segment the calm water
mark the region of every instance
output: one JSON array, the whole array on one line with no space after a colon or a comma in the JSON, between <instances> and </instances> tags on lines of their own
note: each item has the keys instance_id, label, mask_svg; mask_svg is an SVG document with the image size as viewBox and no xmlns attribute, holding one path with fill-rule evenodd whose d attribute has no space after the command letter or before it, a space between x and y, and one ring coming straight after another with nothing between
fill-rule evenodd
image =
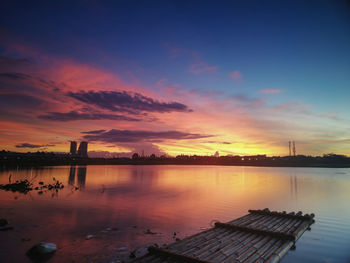
<instances>
[{"instance_id":1,"label":"calm water","mask_svg":"<svg viewBox=\"0 0 350 263\"><path fill-rule=\"evenodd\" d=\"M261 209L267 207L274 210L299 211L316 214L316 223L297 242L295 251L289 251L281 262L350 262L350 169L231 167L209 166L104 166L68 167L46 167L39 169L0 171L0 184L7 183L10 173L13 180L26 178L33 181L35 185L40 181L51 183L53 177L64 183L65 188L57 193L47 192L40 195L35 191L25 194L0 191L0 217L7 218L14 227L12 231L0 232L0 262L30 262L25 253L35 242L44 241L56 243L59 249L49 262L109 262L128 257L129 252L136 249L138 255L144 253L146 247L155 243L160 245L174 241L173 233L180 238L193 234L210 227L215 219L224 222L246 214L248 209ZM94 235L92 239L86 240L86 235ZM157 234L146 234L147 229Z\"/></svg>"}]
</instances>

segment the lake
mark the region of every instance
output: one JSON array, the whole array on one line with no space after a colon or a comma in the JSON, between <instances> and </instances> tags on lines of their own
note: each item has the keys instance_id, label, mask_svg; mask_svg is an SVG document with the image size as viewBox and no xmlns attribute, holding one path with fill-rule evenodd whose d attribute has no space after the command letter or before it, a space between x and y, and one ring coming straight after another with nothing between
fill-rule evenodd
<instances>
[{"instance_id":1,"label":"lake","mask_svg":"<svg viewBox=\"0 0 350 263\"><path fill-rule=\"evenodd\" d=\"M147 247L155 243L159 245L174 242L176 238L183 238L211 227L215 221L225 222L247 214L249 209L262 209L267 207L271 210L314 213L316 222L311 227L311 231L306 231L296 244L296 249L288 252L281 262L350 262L350 168L289 168L209 166L101 166L62 166L0 171L0 184L8 183L11 174L11 181L28 179L36 186L39 182L52 183L54 178L64 184L64 189L57 191L47 191L39 194L36 190L26 194L7 192L0 189L0 218L6 218L15 229L0 232L0 262L31 262L25 253L31 246L40 241L52 242L58 245L58 250L48 262L116 262L127 259L130 252L136 250L136 256L145 253Z\"/></svg>"}]
</instances>

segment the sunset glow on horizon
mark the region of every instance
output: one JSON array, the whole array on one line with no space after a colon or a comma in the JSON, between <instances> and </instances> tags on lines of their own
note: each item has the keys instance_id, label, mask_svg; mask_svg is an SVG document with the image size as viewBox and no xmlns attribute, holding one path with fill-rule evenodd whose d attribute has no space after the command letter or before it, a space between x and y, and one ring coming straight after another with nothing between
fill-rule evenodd
<instances>
[{"instance_id":1,"label":"sunset glow on horizon","mask_svg":"<svg viewBox=\"0 0 350 263\"><path fill-rule=\"evenodd\" d=\"M345 1L286 2L283 6L277 1L242 3L221 0L218 5L211 1L163 1L120 1L101 4L97 2L54 3L44 2L32 4L9 1L2 6L0 26L0 149L19 152L38 151L69 152L69 141L88 141L90 156L130 156L133 152L175 156L181 154L213 155L217 151L222 155L288 155L288 141L296 141L297 154L316 155L331 153L350 155L350 109L348 101L350 97L350 5Z\"/></svg>"}]
</instances>

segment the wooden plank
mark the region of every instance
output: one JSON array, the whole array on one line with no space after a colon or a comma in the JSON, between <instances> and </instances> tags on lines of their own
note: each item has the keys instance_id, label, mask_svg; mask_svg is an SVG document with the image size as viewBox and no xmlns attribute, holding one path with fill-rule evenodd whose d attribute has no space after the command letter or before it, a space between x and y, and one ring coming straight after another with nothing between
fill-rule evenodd
<instances>
[{"instance_id":1,"label":"wooden plank","mask_svg":"<svg viewBox=\"0 0 350 263\"><path fill-rule=\"evenodd\" d=\"M291 218L296 218L302 220L311 220L314 218L314 214L307 215L309 214L302 215L299 211L296 215L294 212L287 214L287 213L272 211L267 210L269 209L265 209L263 210L248 210L248 212L253 214L268 215L278 216L282 217Z\"/></svg>"},{"instance_id":2,"label":"wooden plank","mask_svg":"<svg viewBox=\"0 0 350 263\"><path fill-rule=\"evenodd\" d=\"M248 243L254 239L257 238L257 235L251 234L249 235L248 233L248 236L239 242L240 243L235 242L235 245L231 247L226 246L225 249L221 249L217 251L213 251L214 253L211 253L205 257L201 257L204 259L208 261L210 261L210 258L215 257L216 257L215 253L220 252L221 253L225 256L227 257L231 255L235 254L235 258L236 257L240 254L244 252L242 251L248 249L247 246Z\"/></svg>"},{"instance_id":3,"label":"wooden plank","mask_svg":"<svg viewBox=\"0 0 350 263\"><path fill-rule=\"evenodd\" d=\"M266 230L262 230L248 227L240 226L235 226L237 225L222 223L219 222L215 223L216 228L217 227L220 227L229 229L233 231L237 231L237 230L241 231L254 233L259 234L265 236L270 236L275 237L280 239L285 240L295 241L295 236L291 234L287 234L282 232L275 232Z\"/></svg>"},{"instance_id":4,"label":"wooden plank","mask_svg":"<svg viewBox=\"0 0 350 263\"><path fill-rule=\"evenodd\" d=\"M170 257L181 262L206 263L211 263L207 261L206 261L193 257L181 254L162 248L153 247L149 247L148 250L151 254L163 256Z\"/></svg>"},{"instance_id":5,"label":"wooden plank","mask_svg":"<svg viewBox=\"0 0 350 263\"><path fill-rule=\"evenodd\" d=\"M155 247L150 247L147 255L133 260L130 262L145 263L178 263L182 262L207 263L245 263L262 262L275 263L280 261L282 257L286 254L296 241L309 227L314 221L314 215L302 215L302 212L294 213L276 212L265 209L263 210L249 210L249 214L226 223L215 222L215 227L205 231L186 238L182 240L161 248Z\"/></svg>"},{"instance_id":6,"label":"wooden plank","mask_svg":"<svg viewBox=\"0 0 350 263\"><path fill-rule=\"evenodd\" d=\"M193 236L188 237L175 243L168 245L169 248L174 249L179 249L177 250L185 249L189 246L196 246L204 242L224 233L226 233L225 229L218 229L212 228L212 229L204 231L205 232L198 233Z\"/></svg>"},{"instance_id":7,"label":"wooden plank","mask_svg":"<svg viewBox=\"0 0 350 263\"><path fill-rule=\"evenodd\" d=\"M291 242L286 242L285 244L281 246L275 251L273 253L266 261L266 263L275 263L279 262L282 258L289 250L293 245L295 243Z\"/></svg>"},{"instance_id":8,"label":"wooden plank","mask_svg":"<svg viewBox=\"0 0 350 263\"><path fill-rule=\"evenodd\" d=\"M255 214L247 214L251 216L249 217L247 217L242 220L238 220L240 221L237 220L241 218L239 218L232 221L228 222L229 224L231 223L239 225L247 225L259 220L260 220L265 217L265 215Z\"/></svg>"},{"instance_id":9,"label":"wooden plank","mask_svg":"<svg viewBox=\"0 0 350 263\"><path fill-rule=\"evenodd\" d=\"M232 239L230 238L233 238L239 233L235 232L226 231L225 234L220 237L216 237L203 243L202 243L198 246L191 248L193 249L188 249L182 252L185 254L197 256L201 254L202 251L206 251L218 245L218 243L220 244L226 241L228 242L232 242Z\"/></svg>"}]
</instances>

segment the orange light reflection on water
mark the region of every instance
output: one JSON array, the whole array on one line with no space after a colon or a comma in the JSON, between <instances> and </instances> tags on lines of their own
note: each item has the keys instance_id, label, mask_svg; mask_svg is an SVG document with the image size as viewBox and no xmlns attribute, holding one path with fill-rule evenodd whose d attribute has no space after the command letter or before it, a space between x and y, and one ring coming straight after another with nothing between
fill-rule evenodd
<instances>
[{"instance_id":1,"label":"orange light reflection on water","mask_svg":"<svg viewBox=\"0 0 350 263\"><path fill-rule=\"evenodd\" d=\"M36 184L40 181L47 183L53 182L53 178L62 182L66 188L57 192L48 191L40 195L33 191L26 195L10 192L0 191L1 208L18 230L15 234L6 233L0 238L4 239L10 252L13 247L20 247L24 255L30 244L17 242L22 238L28 236L34 241L46 240L56 243L60 248L52 262L62 262L69 259L79 260L83 257L87 257L93 261L96 255L108 257L114 255L116 246L123 245L130 247L145 247L154 243L162 244L172 242L172 235L175 231L180 238L198 232L202 228L210 227L212 220L227 221L246 214L248 209L261 209L267 207L274 210L279 210L313 212L321 217L330 218L336 214L340 216L340 220L350 217L347 207L350 182L347 169L282 168L201 166L78 166L74 167L52 167L4 172L0 172L0 184L8 183L10 173L12 181L26 178ZM158 233L154 235L144 235L147 228ZM88 241L84 240L89 233L98 237ZM119 230L109 232L104 229L113 227ZM26 262L19 253L16 260Z\"/></svg>"}]
</instances>

